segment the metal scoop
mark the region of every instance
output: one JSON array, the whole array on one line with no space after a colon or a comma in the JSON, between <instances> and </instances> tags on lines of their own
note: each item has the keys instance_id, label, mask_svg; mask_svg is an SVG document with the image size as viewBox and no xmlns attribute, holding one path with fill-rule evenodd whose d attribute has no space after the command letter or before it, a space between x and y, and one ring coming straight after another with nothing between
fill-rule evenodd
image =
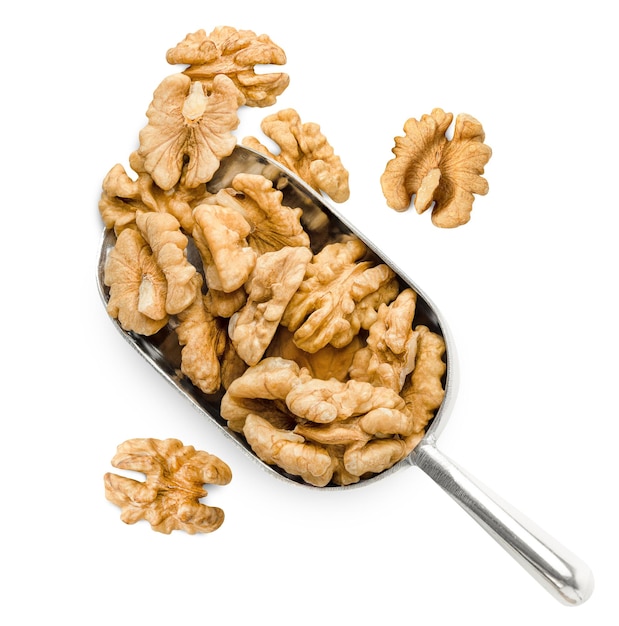
<instances>
[{"instance_id":1,"label":"metal scoop","mask_svg":"<svg viewBox=\"0 0 619 626\"><path fill-rule=\"evenodd\" d=\"M412 287L418 295L414 324L423 324L444 338L446 346L445 396L441 406L431 422L423 439L408 457L375 477L347 486L313 487L275 467L265 463L256 456L242 436L230 430L220 413L221 394L207 396L180 375L180 349L174 329L168 326L153 336L147 337L125 331L116 320L112 320L123 337L170 383L197 409L211 420L266 470L278 478L312 489L350 489L381 479L405 466L416 465L438 484L545 588L563 604L574 606L586 602L593 590L593 576L586 564L479 483L440 451L436 446L437 438L445 425L454 402L457 385L457 368L454 343L441 314L419 287L319 195L293 174L265 156L248 148L237 146L232 154L221 162L220 168L208 186L211 193L230 186L235 175L239 173L261 174L273 181L274 185L283 191L285 206L303 208L303 223L314 247L321 247L326 233L341 232L353 234L361 239L380 260L390 266L400 278L403 287ZM103 234L98 265L98 286L103 302L107 304L109 295L103 279L106 259L116 240L113 231L106 230Z\"/></svg>"}]
</instances>

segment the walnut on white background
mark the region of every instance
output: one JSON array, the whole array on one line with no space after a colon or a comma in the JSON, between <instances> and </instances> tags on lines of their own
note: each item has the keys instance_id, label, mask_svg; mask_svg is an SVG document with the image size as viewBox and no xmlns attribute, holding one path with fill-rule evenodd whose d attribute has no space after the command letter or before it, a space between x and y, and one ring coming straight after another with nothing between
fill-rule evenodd
<instances>
[{"instance_id":1,"label":"walnut on white background","mask_svg":"<svg viewBox=\"0 0 619 626\"><path fill-rule=\"evenodd\" d=\"M215 76L210 93L206 92L201 82L192 80L184 74L174 74L164 79L154 92L153 99L147 111L148 123L139 133L140 144L138 152L144 160L144 168L162 190L170 190L182 180L185 186L193 188L211 180L222 158L230 154L236 145L236 139L232 132L239 124L237 110L245 100L230 78L222 74Z\"/></svg>"},{"instance_id":2,"label":"walnut on white background","mask_svg":"<svg viewBox=\"0 0 619 626\"><path fill-rule=\"evenodd\" d=\"M273 153L255 137L245 137L243 144L266 154L296 174L314 189L325 193L335 202L345 202L350 197L349 174L318 125L312 122L302 123L299 115L295 109L289 108L264 118L261 125L262 131L280 147L279 153Z\"/></svg>"},{"instance_id":3,"label":"walnut on white background","mask_svg":"<svg viewBox=\"0 0 619 626\"><path fill-rule=\"evenodd\" d=\"M380 180L383 192L389 206L398 211L405 211L410 207L412 196L416 212L421 214L432 207L432 222L438 227L453 228L466 224L470 219L475 194L484 195L488 192L488 183L481 175L492 154L491 148L484 143L485 135L481 124L473 117L467 114L457 115L452 140L447 140L446 133L452 122L454 115L436 107L430 115L423 115L420 120L409 118L404 125L405 136L395 137L394 158L388 162Z\"/></svg>"},{"instance_id":4,"label":"walnut on white background","mask_svg":"<svg viewBox=\"0 0 619 626\"><path fill-rule=\"evenodd\" d=\"M220 508L207 505L200 500L209 494L203 484L227 485L233 476L228 465L216 456L183 444L177 439L136 438L128 440L119 445L111 463L117 469L137 471L145 475L144 482L109 472L104 475L105 495L108 500L121 508L121 520L128 524L133 524L141 520L147 520L154 531L169 534L174 530L184 531L189 534L214 532L224 522L224 511Z\"/></svg>"},{"instance_id":5,"label":"walnut on white background","mask_svg":"<svg viewBox=\"0 0 619 626\"><path fill-rule=\"evenodd\" d=\"M289 85L289 76L282 72L266 72L256 73L255 66L284 65L287 61L285 52L266 35L259 35L249 30L238 30L229 26L216 27L209 35L202 29L187 35L185 39L167 52L166 59L170 64L189 64L183 73L195 81L200 81L208 91L213 90L213 83L217 75L226 74L243 95L245 103L249 106L262 107L273 105L278 97Z\"/></svg>"}]
</instances>

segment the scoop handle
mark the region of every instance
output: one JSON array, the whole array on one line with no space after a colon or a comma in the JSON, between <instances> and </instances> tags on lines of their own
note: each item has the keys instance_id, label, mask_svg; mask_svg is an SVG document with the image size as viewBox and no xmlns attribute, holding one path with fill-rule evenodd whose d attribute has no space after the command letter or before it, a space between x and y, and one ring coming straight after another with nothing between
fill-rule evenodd
<instances>
[{"instance_id":1,"label":"scoop handle","mask_svg":"<svg viewBox=\"0 0 619 626\"><path fill-rule=\"evenodd\" d=\"M501 500L437 449L434 440L421 441L411 456L411 461L421 469L443 489L542 585L548 591L563 604L573 606L581 604L589 598L594 588L593 575L587 565L516 510Z\"/></svg>"}]
</instances>

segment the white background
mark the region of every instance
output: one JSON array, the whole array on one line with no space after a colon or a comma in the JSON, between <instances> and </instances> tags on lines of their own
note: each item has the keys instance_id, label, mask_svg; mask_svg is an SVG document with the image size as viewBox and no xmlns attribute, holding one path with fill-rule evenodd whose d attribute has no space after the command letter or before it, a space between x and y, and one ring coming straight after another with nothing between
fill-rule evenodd
<instances>
[{"instance_id":1,"label":"white background","mask_svg":"<svg viewBox=\"0 0 619 626\"><path fill-rule=\"evenodd\" d=\"M24 2L1 9L0 42L4 72L2 94L2 234L0 246L3 297L2 480L0 621L4 624L219 624L273 624L474 623L480 625L550 624L600 626L617 624L616 450L619 433L617 399L617 144L617 47L612 2L340 2L277 3L261 2ZM351 199L338 208L413 278L441 309L455 337L461 372L458 400L438 447L582 558L595 573L596 588L589 602L573 609L560 605L418 468L410 467L372 486L341 492L310 491L272 478L199 414L120 338L101 304L94 279L101 225L97 204L103 177L116 162L128 163L155 87L176 69L166 63L164 54L188 33L221 25L267 34L286 51L290 86L273 108L242 111L237 136L258 135L261 117L287 107L296 108L303 121L317 122L350 173ZM476 199L470 224L452 231L434 228L428 215L387 209L378 181L405 121L436 108L477 117L494 152L485 172L491 191ZM206 502L225 509L224 525L211 535L155 534L146 522L126 526L104 496L103 478L118 444L131 437L174 437L219 456L233 468L231 485L211 489Z\"/></svg>"}]
</instances>

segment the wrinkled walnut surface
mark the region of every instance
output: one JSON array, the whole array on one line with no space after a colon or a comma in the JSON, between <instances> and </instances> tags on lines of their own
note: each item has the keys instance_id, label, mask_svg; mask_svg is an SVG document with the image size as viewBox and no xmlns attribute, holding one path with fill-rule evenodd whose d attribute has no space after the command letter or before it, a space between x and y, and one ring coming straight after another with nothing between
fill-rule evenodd
<instances>
[{"instance_id":1,"label":"wrinkled walnut surface","mask_svg":"<svg viewBox=\"0 0 619 626\"><path fill-rule=\"evenodd\" d=\"M272 153L254 137L248 137L243 140L243 144L269 156L295 173L317 191L322 191L334 201L340 203L346 201L350 195L348 171L344 168L339 157L335 155L332 147L322 133L319 125L311 122L302 123L299 114L293 109L286 109L263 119L261 130L281 148L278 154Z\"/></svg>"},{"instance_id":2,"label":"wrinkled walnut surface","mask_svg":"<svg viewBox=\"0 0 619 626\"><path fill-rule=\"evenodd\" d=\"M192 188L209 181L219 166L220 159L230 154L236 144L236 139L232 132L239 124L237 110L244 100L242 95L226 75L217 75L213 80L211 91L207 94L199 81L194 82L185 74L175 74L164 79L155 92L147 113L150 123L140 131L139 153L144 159L144 167L159 187L165 190L173 189L183 175L185 187Z\"/></svg>"},{"instance_id":3,"label":"wrinkled walnut surface","mask_svg":"<svg viewBox=\"0 0 619 626\"><path fill-rule=\"evenodd\" d=\"M156 262L153 253L144 237L136 230L128 229L121 232L114 248L110 253L105 269L104 281L110 288L107 310L111 316L118 319L124 329L148 336L154 334L166 325L169 319L165 306L167 295L167 285L164 273Z\"/></svg>"},{"instance_id":4,"label":"wrinkled walnut surface","mask_svg":"<svg viewBox=\"0 0 619 626\"><path fill-rule=\"evenodd\" d=\"M168 534L175 530L181 530L190 534L211 532L220 527L224 520L224 510L200 502L207 494L203 484L227 485L231 480L232 474L228 465L217 457L204 451L198 451L192 446L185 446L177 439L130 439L119 445L111 463L114 468L141 472L146 476L143 482L112 473L105 474L104 481L106 498L121 508L121 520L128 524L133 524L141 520L147 520L155 531Z\"/></svg>"},{"instance_id":5,"label":"wrinkled walnut surface","mask_svg":"<svg viewBox=\"0 0 619 626\"><path fill-rule=\"evenodd\" d=\"M284 206L282 192L274 187L272 181L260 174L240 173L233 180L230 188L224 189L205 199L206 203L219 205L240 213L245 219L250 228L247 237L248 244L258 254L279 249L285 246L310 246L310 239L301 222L302 208Z\"/></svg>"},{"instance_id":6,"label":"wrinkled walnut surface","mask_svg":"<svg viewBox=\"0 0 619 626\"><path fill-rule=\"evenodd\" d=\"M416 306L417 294L409 288L402 291L390 305L382 303L378 309L376 321L370 326L366 345L355 353L350 373L353 378L370 382L378 386L384 386L400 392L407 376L415 367L417 351L417 332L412 328Z\"/></svg>"},{"instance_id":7,"label":"wrinkled walnut surface","mask_svg":"<svg viewBox=\"0 0 619 626\"><path fill-rule=\"evenodd\" d=\"M181 350L181 371L186 376L202 391L207 394L213 394L219 390L221 382L220 359L225 351L227 336L225 325L210 310L208 301L202 294L203 281L201 275L196 273L193 280L195 295L191 305L179 314L176 332Z\"/></svg>"},{"instance_id":8,"label":"wrinkled walnut surface","mask_svg":"<svg viewBox=\"0 0 619 626\"><path fill-rule=\"evenodd\" d=\"M375 320L380 303L391 301L398 293L396 274L386 265L363 259L369 251L364 243L353 237L346 241L329 244L314 256L307 269L305 278L290 302L282 319L282 324L294 333L293 340L298 347L308 352L315 352L329 344L339 348L348 345L361 328L368 329Z\"/></svg>"},{"instance_id":9,"label":"wrinkled walnut surface","mask_svg":"<svg viewBox=\"0 0 619 626\"><path fill-rule=\"evenodd\" d=\"M259 256L255 267L246 284L247 301L242 308L230 318L229 333L238 355L249 365L256 365L262 358L276 332L286 309L304 277L307 265L312 257L311 251L304 247L285 247L279 250L265 253Z\"/></svg>"},{"instance_id":10,"label":"wrinkled walnut surface","mask_svg":"<svg viewBox=\"0 0 619 626\"><path fill-rule=\"evenodd\" d=\"M484 144L485 134L481 125L473 116L462 114L457 116L452 139L448 140L445 134L452 123L453 115L437 108L429 115L423 115L419 121L411 117L404 125L405 136L396 137L393 151L395 158L388 162L380 180L384 196L389 206L399 212L409 209L413 195L415 210L421 214L432 207L432 221L437 227L452 228L466 224L470 219L475 194L484 195L488 192L488 183L481 175L492 154L490 147Z\"/></svg>"},{"instance_id":11,"label":"wrinkled walnut surface","mask_svg":"<svg viewBox=\"0 0 619 626\"><path fill-rule=\"evenodd\" d=\"M289 85L289 76L284 73L255 73L255 66L283 65L287 62L285 52L266 35L257 35L251 30L237 30L228 26L215 28L209 35L203 30L188 34L185 39L167 52L166 59L171 64L189 64L184 73L193 80L201 82L211 91L217 75L224 74L232 80L237 88L243 95L245 102L248 106L264 107L273 105L278 97Z\"/></svg>"}]
</instances>

